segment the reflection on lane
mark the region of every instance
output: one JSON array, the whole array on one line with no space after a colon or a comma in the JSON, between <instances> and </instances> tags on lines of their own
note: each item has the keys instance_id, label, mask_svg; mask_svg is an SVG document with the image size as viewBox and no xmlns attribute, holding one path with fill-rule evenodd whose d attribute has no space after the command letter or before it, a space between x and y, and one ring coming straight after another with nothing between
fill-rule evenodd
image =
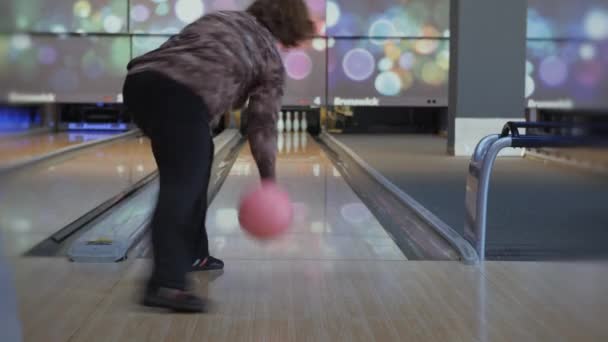
<instances>
[{"instance_id":1,"label":"reflection on lane","mask_svg":"<svg viewBox=\"0 0 608 342\"><path fill-rule=\"evenodd\" d=\"M80 132L76 133L70 132L60 132L58 133L44 133L24 136L8 137L0 140L0 167L11 165L25 160L41 156L69 146L110 137L116 133L88 133Z\"/></svg>"},{"instance_id":2,"label":"reflection on lane","mask_svg":"<svg viewBox=\"0 0 608 342\"><path fill-rule=\"evenodd\" d=\"M258 172L248 147L243 148L222 189L209 208L207 225L212 251L220 257L231 259L270 259L355 260L405 260L405 257L374 216L350 188L317 143L309 136L303 133L285 133L278 136L278 182L289 191L294 203L294 223L289 232L279 240L267 243L260 243L245 235L239 227L237 206L241 193L258 182Z\"/></svg>"},{"instance_id":3,"label":"reflection on lane","mask_svg":"<svg viewBox=\"0 0 608 342\"><path fill-rule=\"evenodd\" d=\"M0 229L4 231L5 238L13 253L21 253L49 236L149 174L157 169L151 153L148 140L143 138L127 138L111 143L86 149L66 159L57 159L27 168L17 173L8 175L0 180Z\"/></svg>"}]
</instances>

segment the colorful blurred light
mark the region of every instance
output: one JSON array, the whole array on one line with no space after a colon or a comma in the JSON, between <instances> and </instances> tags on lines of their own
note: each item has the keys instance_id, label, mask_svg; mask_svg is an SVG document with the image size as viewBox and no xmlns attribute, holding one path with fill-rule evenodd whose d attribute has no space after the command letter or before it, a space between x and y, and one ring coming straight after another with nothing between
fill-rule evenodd
<instances>
[{"instance_id":1,"label":"colorful blurred light","mask_svg":"<svg viewBox=\"0 0 608 342\"><path fill-rule=\"evenodd\" d=\"M388 71L393 68L394 64L394 62L390 59L385 57L378 62L378 69L381 71Z\"/></svg>"},{"instance_id":2,"label":"colorful blurred light","mask_svg":"<svg viewBox=\"0 0 608 342\"><path fill-rule=\"evenodd\" d=\"M84 0L81 0L74 3L73 10L75 16L81 18L86 18L90 16L92 10L91 5L88 1Z\"/></svg>"},{"instance_id":3,"label":"colorful blurred light","mask_svg":"<svg viewBox=\"0 0 608 342\"><path fill-rule=\"evenodd\" d=\"M594 59L596 55L596 48L591 44L582 44L579 50L580 58L586 61L588 61Z\"/></svg>"},{"instance_id":4,"label":"colorful blurred light","mask_svg":"<svg viewBox=\"0 0 608 342\"><path fill-rule=\"evenodd\" d=\"M215 0L213 3L213 10L229 10L233 11L237 10L242 9L242 6L240 6L233 0Z\"/></svg>"},{"instance_id":5,"label":"colorful blurred light","mask_svg":"<svg viewBox=\"0 0 608 342\"><path fill-rule=\"evenodd\" d=\"M284 61L286 72L290 78L297 80L301 80L306 78L311 74L313 65L311 58L305 52L296 50L290 52L284 57Z\"/></svg>"},{"instance_id":6,"label":"colorful blurred light","mask_svg":"<svg viewBox=\"0 0 608 342\"><path fill-rule=\"evenodd\" d=\"M48 46L42 46L39 48L38 55L38 59L40 63L46 65L50 65L55 63L57 59L57 52L54 47Z\"/></svg>"},{"instance_id":7,"label":"colorful blurred light","mask_svg":"<svg viewBox=\"0 0 608 342\"><path fill-rule=\"evenodd\" d=\"M528 45L528 53L530 57L545 57L549 55L555 54L557 50L556 42L547 40L548 41L536 41Z\"/></svg>"},{"instance_id":8,"label":"colorful blurred light","mask_svg":"<svg viewBox=\"0 0 608 342\"><path fill-rule=\"evenodd\" d=\"M444 49L437 54L436 62L439 67L445 71L449 71L450 63L450 54L449 49Z\"/></svg>"},{"instance_id":9,"label":"colorful blurred light","mask_svg":"<svg viewBox=\"0 0 608 342\"><path fill-rule=\"evenodd\" d=\"M413 87L414 83L414 77L412 73L410 71L406 70L399 70L398 73L401 79L401 82L403 91L405 91Z\"/></svg>"},{"instance_id":10,"label":"colorful blurred light","mask_svg":"<svg viewBox=\"0 0 608 342\"><path fill-rule=\"evenodd\" d=\"M416 19L411 17L411 14L404 10L405 9L397 9L389 10L388 15L390 15L392 22L396 28L396 32L401 36L410 36L412 37L420 35L420 23Z\"/></svg>"},{"instance_id":11,"label":"colorful blurred light","mask_svg":"<svg viewBox=\"0 0 608 342\"><path fill-rule=\"evenodd\" d=\"M428 5L428 0L424 0L420 1L411 1L407 9L410 14L414 17L419 19L420 21L424 22L428 21L430 16L431 10L429 6Z\"/></svg>"},{"instance_id":12,"label":"colorful blurred light","mask_svg":"<svg viewBox=\"0 0 608 342\"><path fill-rule=\"evenodd\" d=\"M449 26L450 18L450 0L440 0L435 6L432 12L433 19L436 24L443 26ZM449 37L449 33L448 35L447 37Z\"/></svg>"},{"instance_id":13,"label":"colorful blurred light","mask_svg":"<svg viewBox=\"0 0 608 342\"><path fill-rule=\"evenodd\" d=\"M568 76L568 67L561 59L556 56L550 56L545 59L541 62L539 70L540 76L544 83L549 86L556 87L562 85L566 80Z\"/></svg>"},{"instance_id":14,"label":"colorful blurred light","mask_svg":"<svg viewBox=\"0 0 608 342\"><path fill-rule=\"evenodd\" d=\"M31 41L31 37L28 35L24 34L20 34L18 35L14 35L11 40L11 47L16 50L25 50L30 48L32 43Z\"/></svg>"},{"instance_id":15,"label":"colorful blurred light","mask_svg":"<svg viewBox=\"0 0 608 342\"><path fill-rule=\"evenodd\" d=\"M171 26L168 26L160 31L160 33L165 34L173 34L179 32L179 28Z\"/></svg>"},{"instance_id":16,"label":"colorful blurred light","mask_svg":"<svg viewBox=\"0 0 608 342\"><path fill-rule=\"evenodd\" d=\"M580 39L603 40L608 39L608 2L601 0L572 1L568 0L528 0L528 38L559 39Z\"/></svg>"},{"instance_id":17,"label":"colorful blurred light","mask_svg":"<svg viewBox=\"0 0 608 342\"><path fill-rule=\"evenodd\" d=\"M548 21L539 14L535 9L532 8L528 10L527 31L527 37L532 38L543 38L552 37L554 34L553 30Z\"/></svg>"},{"instance_id":18,"label":"colorful blurred light","mask_svg":"<svg viewBox=\"0 0 608 342\"><path fill-rule=\"evenodd\" d=\"M127 62L130 60L130 40L126 37L119 37L112 40L110 48L111 49L110 53L111 53L110 59L111 63L111 68L113 68L114 72L123 72Z\"/></svg>"},{"instance_id":19,"label":"colorful blurred light","mask_svg":"<svg viewBox=\"0 0 608 342\"><path fill-rule=\"evenodd\" d=\"M343 70L347 77L355 81L362 81L368 79L373 73L375 66L375 60L373 55L367 50L360 48L356 48L347 52L344 57L342 64Z\"/></svg>"},{"instance_id":20,"label":"colorful blurred light","mask_svg":"<svg viewBox=\"0 0 608 342\"><path fill-rule=\"evenodd\" d=\"M157 36L134 36L132 39L132 57L134 58L142 55L157 48L166 41L169 37Z\"/></svg>"},{"instance_id":21,"label":"colorful blurred light","mask_svg":"<svg viewBox=\"0 0 608 342\"><path fill-rule=\"evenodd\" d=\"M447 73L443 70L438 67L436 63L432 62L426 62L423 66L421 75L424 82L430 85L439 86L445 83L447 79Z\"/></svg>"},{"instance_id":22,"label":"colorful blurred light","mask_svg":"<svg viewBox=\"0 0 608 342\"><path fill-rule=\"evenodd\" d=\"M104 30L108 33L118 33L121 31L123 24L123 19L115 15L109 15L104 18L103 23Z\"/></svg>"},{"instance_id":23,"label":"colorful blurred light","mask_svg":"<svg viewBox=\"0 0 608 342\"><path fill-rule=\"evenodd\" d=\"M325 12L326 10L326 0L307 0L308 7L310 8L313 13L317 13L321 14Z\"/></svg>"},{"instance_id":24,"label":"colorful blurred light","mask_svg":"<svg viewBox=\"0 0 608 342\"><path fill-rule=\"evenodd\" d=\"M400 59L401 53L402 52L400 47L393 41L387 41L385 45L384 46L384 50L386 57L394 61L396 61Z\"/></svg>"},{"instance_id":25,"label":"colorful blurred light","mask_svg":"<svg viewBox=\"0 0 608 342\"><path fill-rule=\"evenodd\" d=\"M439 46L440 41L436 40L425 39L423 40L419 40L414 44L414 48L416 52L420 54L427 55L431 54L435 52Z\"/></svg>"},{"instance_id":26,"label":"colorful blurred light","mask_svg":"<svg viewBox=\"0 0 608 342\"><path fill-rule=\"evenodd\" d=\"M147 6L146 6L142 4L136 4L131 10L131 19L132 19L137 22L143 22L147 20L150 16L150 11Z\"/></svg>"},{"instance_id":27,"label":"colorful blurred light","mask_svg":"<svg viewBox=\"0 0 608 342\"><path fill-rule=\"evenodd\" d=\"M205 7L202 0L178 0L175 5L175 12L178 19L183 23L188 24L198 19L203 15L205 11Z\"/></svg>"},{"instance_id":28,"label":"colorful blurred light","mask_svg":"<svg viewBox=\"0 0 608 342\"><path fill-rule=\"evenodd\" d=\"M425 37L437 37L441 36L441 34L437 28L433 26L429 25L426 25L422 27L422 36Z\"/></svg>"},{"instance_id":29,"label":"colorful blurred light","mask_svg":"<svg viewBox=\"0 0 608 342\"><path fill-rule=\"evenodd\" d=\"M347 0L330 0L327 16L328 26L328 34L334 36L356 36L379 37L424 37L423 26L429 26L435 28L426 32L436 37L449 26L449 0L374 0L370 2ZM338 16L331 13L339 13L339 19L335 20Z\"/></svg>"},{"instance_id":30,"label":"colorful blurred light","mask_svg":"<svg viewBox=\"0 0 608 342\"><path fill-rule=\"evenodd\" d=\"M327 44L329 48L333 48L335 45L335 39L333 38L328 38L327 43Z\"/></svg>"},{"instance_id":31,"label":"colorful blurred light","mask_svg":"<svg viewBox=\"0 0 608 342\"><path fill-rule=\"evenodd\" d=\"M412 68L414 64L416 59L415 55L410 52L405 52L400 56L399 63L400 67L406 70L408 70Z\"/></svg>"},{"instance_id":32,"label":"colorful blurred light","mask_svg":"<svg viewBox=\"0 0 608 342\"><path fill-rule=\"evenodd\" d=\"M533 78L529 75L526 75L525 84L525 97L527 98L533 95L535 90L535 82Z\"/></svg>"},{"instance_id":33,"label":"colorful blurred light","mask_svg":"<svg viewBox=\"0 0 608 342\"><path fill-rule=\"evenodd\" d=\"M340 19L341 12L339 7L336 3L332 1L328 1L327 3L326 10L326 26L329 27L333 27L337 24Z\"/></svg>"},{"instance_id":34,"label":"colorful blurred light","mask_svg":"<svg viewBox=\"0 0 608 342\"><path fill-rule=\"evenodd\" d=\"M316 24L317 30L317 32L321 35L326 35L326 26L325 22L320 22Z\"/></svg>"},{"instance_id":35,"label":"colorful blurred light","mask_svg":"<svg viewBox=\"0 0 608 342\"><path fill-rule=\"evenodd\" d=\"M18 30L19 31L27 30L27 29L30 25L30 21L27 17L23 15L19 15L16 20L17 31Z\"/></svg>"},{"instance_id":36,"label":"colorful blurred light","mask_svg":"<svg viewBox=\"0 0 608 342\"><path fill-rule=\"evenodd\" d=\"M395 96L399 94L401 90L401 80L399 76L393 72L387 71L379 74L376 79L374 84L377 91L381 94L385 96Z\"/></svg>"},{"instance_id":37,"label":"colorful blurred light","mask_svg":"<svg viewBox=\"0 0 608 342\"><path fill-rule=\"evenodd\" d=\"M596 10L598 11L592 11L585 17L584 22L584 28L587 35L592 39L599 40L603 40L608 39L608 11Z\"/></svg>"},{"instance_id":38,"label":"colorful blurred light","mask_svg":"<svg viewBox=\"0 0 608 342\"><path fill-rule=\"evenodd\" d=\"M156 15L160 16L164 16L168 15L170 11L170 7L166 2L162 2L162 3L157 4L155 11Z\"/></svg>"},{"instance_id":39,"label":"colorful blurred light","mask_svg":"<svg viewBox=\"0 0 608 342\"><path fill-rule=\"evenodd\" d=\"M325 38L316 38L312 40L312 45L315 50L319 51L323 51L325 50L327 46L327 42Z\"/></svg>"},{"instance_id":40,"label":"colorful blurred light","mask_svg":"<svg viewBox=\"0 0 608 342\"><path fill-rule=\"evenodd\" d=\"M528 60L526 62L526 75L529 75L533 73L535 69L534 66L534 64Z\"/></svg>"},{"instance_id":41,"label":"colorful blurred light","mask_svg":"<svg viewBox=\"0 0 608 342\"><path fill-rule=\"evenodd\" d=\"M382 18L373 22L370 27L368 34L369 37L392 37L397 34L396 29L392 22L384 18Z\"/></svg>"},{"instance_id":42,"label":"colorful blurred light","mask_svg":"<svg viewBox=\"0 0 608 342\"><path fill-rule=\"evenodd\" d=\"M67 28L63 25L59 24L55 24L50 27L50 31L55 34L61 34L66 33L68 32Z\"/></svg>"},{"instance_id":43,"label":"colorful blurred light","mask_svg":"<svg viewBox=\"0 0 608 342\"><path fill-rule=\"evenodd\" d=\"M580 85L590 88L596 87L601 81L604 76L603 71L605 67L600 63L596 61L592 61L584 64L579 67L576 74L576 79Z\"/></svg>"},{"instance_id":44,"label":"colorful blurred light","mask_svg":"<svg viewBox=\"0 0 608 342\"><path fill-rule=\"evenodd\" d=\"M363 223L373 217L373 215L366 206L360 203L347 203L341 207L340 212L343 218L347 221L352 224L358 224Z\"/></svg>"}]
</instances>

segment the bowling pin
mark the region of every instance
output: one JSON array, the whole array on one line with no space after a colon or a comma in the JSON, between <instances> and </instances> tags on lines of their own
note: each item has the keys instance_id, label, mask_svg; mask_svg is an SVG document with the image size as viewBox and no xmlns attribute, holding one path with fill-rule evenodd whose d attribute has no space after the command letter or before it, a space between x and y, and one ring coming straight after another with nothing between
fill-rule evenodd
<instances>
[{"instance_id":1,"label":"bowling pin","mask_svg":"<svg viewBox=\"0 0 608 342\"><path fill-rule=\"evenodd\" d=\"M278 151L281 155L283 153L284 147L284 135L280 133L279 135L278 133L277 143L278 147Z\"/></svg>"},{"instance_id":2,"label":"bowling pin","mask_svg":"<svg viewBox=\"0 0 608 342\"><path fill-rule=\"evenodd\" d=\"M299 132L295 132L294 135L294 152L298 153L299 151L299 147L300 143L299 142L300 138L300 134Z\"/></svg>"},{"instance_id":3,"label":"bowling pin","mask_svg":"<svg viewBox=\"0 0 608 342\"><path fill-rule=\"evenodd\" d=\"M308 125L307 121L307 117L306 112L303 112L302 115L301 123L300 127L303 132L307 132Z\"/></svg>"},{"instance_id":4,"label":"bowling pin","mask_svg":"<svg viewBox=\"0 0 608 342\"><path fill-rule=\"evenodd\" d=\"M279 118L277 124L277 129L279 133L281 133L283 132L285 128L285 124L283 118L283 113L281 110L279 113Z\"/></svg>"},{"instance_id":5,"label":"bowling pin","mask_svg":"<svg viewBox=\"0 0 608 342\"><path fill-rule=\"evenodd\" d=\"M292 146L292 136L291 132L287 132L289 133L286 133L286 137L285 141L286 145L286 153L289 154L290 154Z\"/></svg>"},{"instance_id":6,"label":"bowling pin","mask_svg":"<svg viewBox=\"0 0 608 342\"><path fill-rule=\"evenodd\" d=\"M300 129L299 112L296 112L294 113L293 128L294 132L298 133Z\"/></svg>"},{"instance_id":7,"label":"bowling pin","mask_svg":"<svg viewBox=\"0 0 608 342\"><path fill-rule=\"evenodd\" d=\"M291 112L288 111L286 114L285 126L285 130L286 132L290 132L292 131L292 127Z\"/></svg>"}]
</instances>

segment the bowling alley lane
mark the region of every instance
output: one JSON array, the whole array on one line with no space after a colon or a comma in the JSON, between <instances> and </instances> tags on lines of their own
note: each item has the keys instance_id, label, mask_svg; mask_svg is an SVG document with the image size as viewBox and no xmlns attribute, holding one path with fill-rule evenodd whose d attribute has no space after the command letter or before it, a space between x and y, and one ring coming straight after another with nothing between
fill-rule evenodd
<instances>
[{"instance_id":1,"label":"bowling alley lane","mask_svg":"<svg viewBox=\"0 0 608 342\"><path fill-rule=\"evenodd\" d=\"M406 260L401 251L369 210L354 193L313 138L304 133L294 132L280 135L278 143L279 154L277 164L278 182L289 192L294 203L295 217L294 225L288 233L278 240L270 243L260 243L245 235L239 227L237 206L243 190L256 184L259 178L257 169L248 145L244 147L219 193L209 208L207 224L212 252L225 259L311 260Z\"/></svg>"},{"instance_id":2,"label":"bowling alley lane","mask_svg":"<svg viewBox=\"0 0 608 342\"><path fill-rule=\"evenodd\" d=\"M196 292L212 301L210 312L203 315L170 314L138 306L139 294L150 269L151 259L130 258L126 262L107 264L74 263L61 258L14 258L22 324L27 341L324 341L475 341L556 340L606 341L605 314L608 303L605 284L608 279L605 264L580 266L572 263L517 263L489 262L482 267L473 267L452 261L407 261L380 225L347 185L312 137L297 134L282 135L279 143L278 168L279 182L288 189L295 203L295 223L291 231L280 240L264 243L253 241L239 229L236 207L240 194L259 180L248 146L244 147L209 210L207 225L214 254L227 260L224 272L200 272L193 275L192 284ZM98 176L112 178L112 172L98 172Z\"/></svg>"},{"instance_id":3,"label":"bowling alley lane","mask_svg":"<svg viewBox=\"0 0 608 342\"><path fill-rule=\"evenodd\" d=\"M157 169L147 139L130 137L91 147L65 157L58 157L26 168L17 172L5 175L0 180L0 228L3 234L7 254L16 255L26 252L35 245L144 177Z\"/></svg>"},{"instance_id":4,"label":"bowling alley lane","mask_svg":"<svg viewBox=\"0 0 608 342\"><path fill-rule=\"evenodd\" d=\"M0 168L9 166L30 159L39 157L67 147L87 142L110 137L117 133L110 133L68 132L47 132L34 134L0 138Z\"/></svg>"}]
</instances>

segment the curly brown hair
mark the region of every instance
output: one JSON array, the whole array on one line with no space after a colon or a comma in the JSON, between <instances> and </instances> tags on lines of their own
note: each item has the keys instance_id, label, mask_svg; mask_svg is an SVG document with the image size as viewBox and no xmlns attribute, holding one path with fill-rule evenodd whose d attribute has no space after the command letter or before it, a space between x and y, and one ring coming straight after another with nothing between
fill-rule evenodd
<instances>
[{"instance_id":1,"label":"curly brown hair","mask_svg":"<svg viewBox=\"0 0 608 342\"><path fill-rule=\"evenodd\" d=\"M288 47L294 47L311 38L315 33L315 26L313 22L310 18L308 8L304 0L257 0L246 10L268 29L283 46Z\"/></svg>"}]
</instances>

